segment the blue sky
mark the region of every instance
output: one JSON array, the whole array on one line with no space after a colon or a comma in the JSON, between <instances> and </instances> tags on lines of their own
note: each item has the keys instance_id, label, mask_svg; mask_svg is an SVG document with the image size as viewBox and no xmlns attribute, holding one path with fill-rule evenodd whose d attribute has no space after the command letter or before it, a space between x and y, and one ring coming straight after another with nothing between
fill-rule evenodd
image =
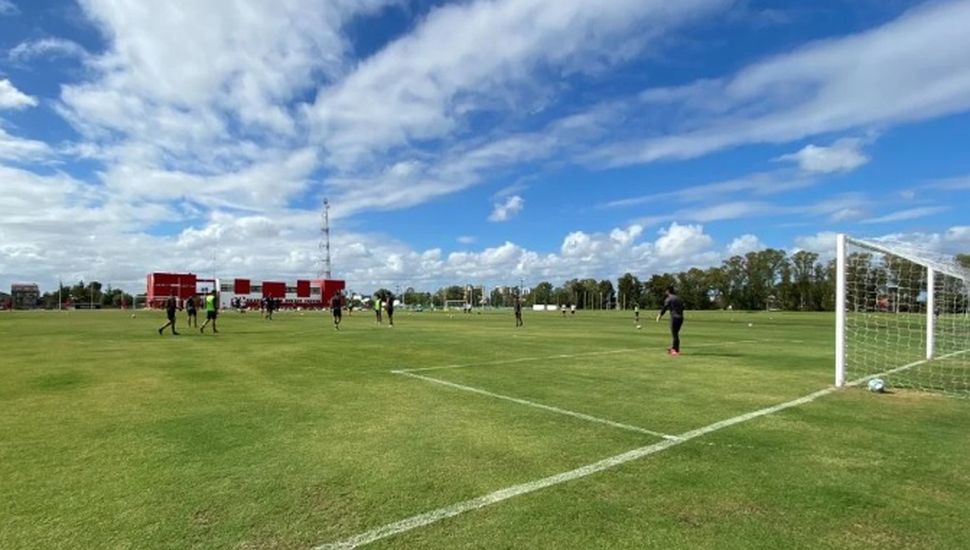
<instances>
[{"instance_id":1,"label":"blue sky","mask_svg":"<svg viewBox=\"0 0 970 550\"><path fill-rule=\"evenodd\" d=\"M332 202L335 274L364 292L380 285L434 288L443 283L505 284L652 273L716 264L731 255L766 246L830 253L835 231L868 237L893 236L944 254L970 250L970 32L970 1L915 2L862 0L801 3L748 0L618 1L471 0L460 3L382 0L283 0L276 2L0 1L0 282L97 279L137 291L149 270L188 270L227 277L301 278L319 272L319 207L324 196Z\"/></svg>"}]
</instances>

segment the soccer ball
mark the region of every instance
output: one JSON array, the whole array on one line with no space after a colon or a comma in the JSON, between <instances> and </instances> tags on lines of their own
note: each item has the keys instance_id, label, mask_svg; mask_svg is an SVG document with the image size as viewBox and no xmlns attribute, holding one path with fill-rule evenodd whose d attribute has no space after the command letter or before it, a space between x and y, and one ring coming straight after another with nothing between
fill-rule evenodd
<instances>
[{"instance_id":1,"label":"soccer ball","mask_svg":"<svg viewBox=\"0 0 970 550\"><path fill-rule=\"evenodd\" d=\"M753 327L753 323L748 323L748 327Z\"/></svg>"},{"instance_id":2,"label":"soccer ball","mask_svg":"<svg viewBox=\"0 0 970 550\"><path fill-rule=\"evenodd\" d=\"M131 314L131 318L135 318L136 316L136 314Z\"/></svg>"},{"instance_id":3,"label":"soccer ball","mask_svg":"<svg viewBox=\"0 0 970 550\"><path fill-rule=\"evenodd\" d=\"M637 324L639 325L636 325L636 329L640 330L642 328L641 325Z\"/></svg>"},{"instance_id":4,"label":"soccer ball","mask_svg":"<svg viewBox=\"0 0 970 550\"><path fill-rule=\"evenodd\" d=\"M876 378L868 381L868 391L875 393L880 393L884 392L885 388L885 383L882 379Z\"/></svg>"}]
</instances>

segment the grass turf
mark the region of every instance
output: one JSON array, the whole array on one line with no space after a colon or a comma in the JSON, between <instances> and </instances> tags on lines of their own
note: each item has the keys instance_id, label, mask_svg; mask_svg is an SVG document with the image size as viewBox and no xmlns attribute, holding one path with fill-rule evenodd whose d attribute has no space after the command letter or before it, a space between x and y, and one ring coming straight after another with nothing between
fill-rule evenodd
<instances>
[{"instance_id":1,"label":"grass turf","mask_svg":"<svg viewBox=\"0 0 970 550\"><path fill-rule=\"evenodd\" d=\"M335 541L409 516L578 467L661 439L394 374L390 370L469 364L473 366L420 372L434 378L673 435L810 393L831 384L832 322L830 315L710 312L689 314L681 358L666 357L666 325L646 322L636 331L630 313L526 314L526 327L515 330L511 314L399 313L395 329L375 326L370 315L345 316L344 331L334 332L325 313L279 313L274 321L227 312L220 319L220 335L200 334L181 325L182 337L155 334L164 314L72 311L0 314L0 486L0 548L304 548ZM848 389L794 409L721 430L634 462L379 541L374 548L515 547L584 548L970 547L970 401L904 391L881 396Z\"/></svg>"}]
</instances>

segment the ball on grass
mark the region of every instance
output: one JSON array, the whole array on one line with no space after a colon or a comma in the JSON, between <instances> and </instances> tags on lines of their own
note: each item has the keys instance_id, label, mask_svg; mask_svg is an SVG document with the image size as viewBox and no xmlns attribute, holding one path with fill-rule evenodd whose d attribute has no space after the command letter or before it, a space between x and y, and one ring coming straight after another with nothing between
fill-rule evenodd
<instances>
[{"instance_id":1,"label":"ball on grass","mask_svg":"<svg viewBox=\"0 0 970 550\"><path fill-rule=\"evenodd\" d=\"M131 314L131 318L136 318L136 314Z\"/></svg>"},{"instance_id":2,"label":"ball on grass","mask_svg":"<svg viewBox=\"0 0 970 550\"><path fill-rule=\"evenodd\" d=\"M868 382L868 391L875 393L883 393L885 390L885 383L882 379L874 378Z\"/></svg>"},{"instance_id":3,"label":"ball on grass","mask_svg":"<svg viewBox=\"0 0 970 550\"><path fill-rule=\"evenodd\" d=\"M641 325L637 324L639 325L636 325L636 329L640 330L642 328Z\"/></svg>"},{"instance_id":4,"label":"ball on grass","mask_svg":"<svg viewBox=\"0 0 970 550\"><path fill-rule=\"evenodd\" d=\"M753 327L753 323L748 323L748 327Z\"/></svg>"}]
</instances>

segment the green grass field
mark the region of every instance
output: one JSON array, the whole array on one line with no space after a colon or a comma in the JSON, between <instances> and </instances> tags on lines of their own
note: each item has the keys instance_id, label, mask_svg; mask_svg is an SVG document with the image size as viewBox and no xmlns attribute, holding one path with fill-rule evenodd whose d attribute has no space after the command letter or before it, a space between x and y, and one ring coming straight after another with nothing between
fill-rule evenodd
<instances>
[{"instance_id":1,"label":"green grass field","mask_svg":"<svg viewBox=\"0 0 970 550\"><path fill-rule=\"evenodd\" d=\"M880 396L856 389L835 391L800 405L688 436L694 430L802 397L832 385L832 319L830 315L720 312L688 315L681 358L666 357L667 327L645 316L642 330L634 330L631 313L581 313L573 317L526 312L526 326L515 331L510 313L476 315L399 312L395 329L375 326L371 315L355 314L335 333L327 313L279 313L271 323L254 314L223 313L218 336L181 328L182 337L158 336L162 312L68 312L0 313L0 548L308 548L347 541L388 524L585 466L659 443L659 451L488 505L475 500L465 512L376 540L372 548L970 548L970 400L902 390Z\"/></svg>"}]
</instances>

